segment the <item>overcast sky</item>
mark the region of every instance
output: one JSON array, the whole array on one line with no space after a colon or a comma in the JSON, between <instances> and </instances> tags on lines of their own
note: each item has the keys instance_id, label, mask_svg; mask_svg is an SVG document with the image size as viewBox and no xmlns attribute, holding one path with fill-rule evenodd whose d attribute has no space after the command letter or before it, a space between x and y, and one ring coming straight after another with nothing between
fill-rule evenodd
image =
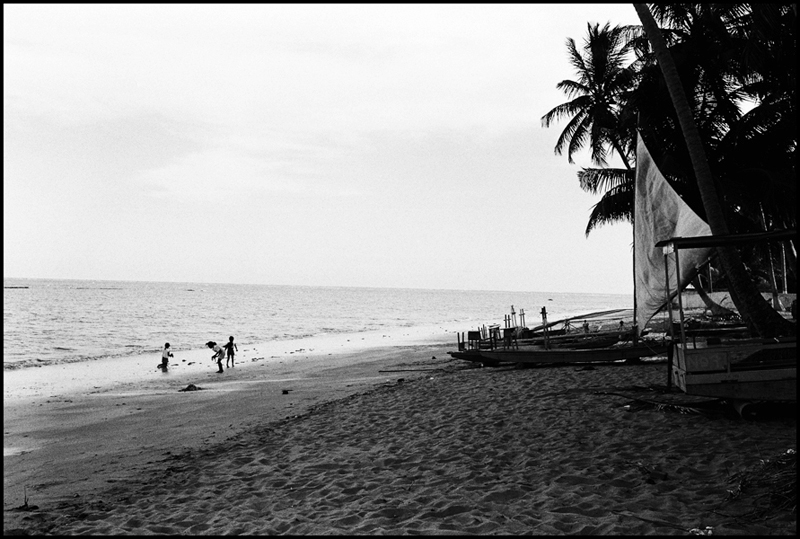
<instances>
[{"instance_id":1,"label":"overcast sky","mask_svg":"<svg viewBox=\"0 0 800 539\"><path fill-rule=\"evenodd\" d=\"M572 166L553 149L564 124L542 128L541 117L568 98L555 87L560 80L577 78L567 59L565 39L583 43L588 23L640 24L632 4L386 5L5 5L4 18L4 276L10 277L568 292L632 293L631 224L604 225L586 238L584 232L591 209L599 198L579 190L576 173L590 162L584 154Z\"/></svg>"}]
</instances>

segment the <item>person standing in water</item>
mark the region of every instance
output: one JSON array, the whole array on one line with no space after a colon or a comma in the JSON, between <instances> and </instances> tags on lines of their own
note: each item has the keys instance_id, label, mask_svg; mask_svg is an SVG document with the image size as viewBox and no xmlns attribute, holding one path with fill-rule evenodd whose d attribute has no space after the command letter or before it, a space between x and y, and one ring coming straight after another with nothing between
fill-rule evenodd
<instances>
[{"instance_id":1,"label":"person standing in water","mask_svg":"<svg viewBox=\"0 0 800 539\"><path fill-rule=\"evenodd\" d=\"M162 371L166 372L168 367L169 358L174 357L170 349L170 345L167 341L164 346L162 353L162 361L160 367Z\"/></svg>"},{"instance_id":2,"label":"person standing in water","mask_svg":"<svg viewBox=\"0 0 800 539\"><path fill-rule=\"evenodd\" d=\"M230 368L234 366L234 348L238 353L238 348L234 342L234 337L230 335L229 341L224 347L227 351L226 367Z\"/></svg>"},{"instance_id":3,"label":"person standing in water","mask_svg":"<svg viewBox=\"0 0 800 539\"><path fill-rule=\"evenodd\" d=\"M222 347L220 347L217 343L213 341L207 342L207 346L212 349L215 353L212 357L212 361L216 360L219 368L218 373L224 372L222 365L225 353Z\"/></svg>"}]
</instances>

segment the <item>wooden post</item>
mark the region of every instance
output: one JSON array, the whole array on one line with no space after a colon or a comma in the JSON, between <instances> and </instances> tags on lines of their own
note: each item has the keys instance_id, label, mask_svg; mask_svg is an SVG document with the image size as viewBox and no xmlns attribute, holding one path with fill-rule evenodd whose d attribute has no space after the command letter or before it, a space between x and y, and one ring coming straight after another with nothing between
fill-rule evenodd
<instances>
[{"instance_id":1,"label":"wooden post","mask_svg":"<svg viewBox=\"0 0 800 539\"><path fill-rule=\"evenodd\" d=\"M549 350L549 329L547 326L547 315L546 308L542 306L541 312L543 324L543 328L544 344L546 350Z\"/></svg>"},{"instance_id":2,"label":"wooden post","mask_svg":"<svg viewBox=\"0 0 800 539\"><path fill-rule=\"evenodd\" d=\"M780 242L781 251L782 269L782 277L783 293L788 293L787 267L787 261L784 242Z\"/></svg>"},{"instance_id":3,"label":"wooden post","mask_svg":"<svg viewBox=\"0 0 800 539\"><path fill-rule=\"evenodd\" d=\"M672 302L670 298L669 273L668 271L669 255L673 249L672 244L663 247L663 254L665 270L665 294L668 307L669 319L669 327L670 339L668 351L668 375L667 384L668 390L671 386L671 375L675 342L675 336L673 318Z\"/></svg>"},{"instance_id":4,"label":"wooden post","mask_svg":"<svg viewBox=\"0 0 800 539\"><path fill-rule=\"evenodd\" d=\"M667 382L666 386L668 391L671 391L671 375L673 363L673 353L674 342L670 341L668 348L668 371Z\"/></svg>"},{"instance_id":5,"label":"wooden post","mask_svg":"<svg viewBox=\"0 0 800 539\"><path fill-rule=\"evenodd\" d=\"M681 341L685 351L686 338L684 326L685 325L683 304L682 304L681 281L679 263L679 248L674 249L675 258L676 288L678 304L680 324Z\"/></svg>"},{"instance_id":6,"label":"wooden post","mask_svg":"<svg viewBox=\"0 0 800 539\"><path fill-rule=\"evenodd\" d=\"M712 274L710 261L707 267L708 279L709 293L713 293L713 287Z\"/></svg>"}]
</instances>

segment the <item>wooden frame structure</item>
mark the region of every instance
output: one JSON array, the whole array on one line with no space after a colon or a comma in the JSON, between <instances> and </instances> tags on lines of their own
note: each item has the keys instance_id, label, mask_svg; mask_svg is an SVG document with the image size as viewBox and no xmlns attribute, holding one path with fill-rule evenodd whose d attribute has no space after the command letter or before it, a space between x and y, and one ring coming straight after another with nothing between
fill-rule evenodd
<instances>
[{"instance_id":1,"label":"wooden frame structure","mask_svg":"<svg viewBox=\"0 0 800 539\"><path fill-rule=\"evenodd\" d=\"M670 281L667 273L666 292L672 336L672 345L669 364L669 381L674 383L687 394L742 400L797 401L796 358L796 336L777 339L725 339L724 333L697 342L698 333L694 334L686 329L681 293L677 292L678 323L674 323L674 313L670 296ZM765 233L672 238L658 242L655 247L662 247L665 259L671 255L675 256L676 282L680 282L678 259L680 250L701 247L731 246L746 243L758 243L796 239L796 230L782 230Z\"/></svg>"}]
</instances>

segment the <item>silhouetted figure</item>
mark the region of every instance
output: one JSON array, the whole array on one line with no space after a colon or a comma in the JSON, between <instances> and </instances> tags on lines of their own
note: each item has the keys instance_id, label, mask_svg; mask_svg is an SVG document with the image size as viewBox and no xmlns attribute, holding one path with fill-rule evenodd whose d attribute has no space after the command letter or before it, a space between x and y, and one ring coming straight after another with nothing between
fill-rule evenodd
<instances>
[{"instance_id":1,"label":"silhouetted figure","mask_svg":"<svg viewBox=\"0 0 800 539\"><path fill-rule=\"evenodd\" d=\"M223 349L217 343L213 341L207 342L207 346L212 349L215 353L212 357L212 361L216 359L218 366L219 370L216 372L220 373L224 372L222 365L225 353Z\"/></svg>"},{"instance_id":2,"label":"silhouetted figure","mask_svg":"<svg viewBox=\"0 0 800 539\"><path fill-rule=\"evenodd\" d=\"M227 352L226 367L234 367L234 348L238 353L238 348L234 342L234 336L229 336L229 342L225 344L223 348L225 348Z\"/></svg>"},{"instance_id":3,"label":"silhouetted figure","mask_svg":"<svg viewBox=\"0 0 800 539\"><path fill-rule=\"evenodd\" d=\"M166 342L162 351L162 361L160 367L162 371L166 372L168 367L169 358L174 357L170 349L170 344Z\"/></svg>"}]
</instances>

